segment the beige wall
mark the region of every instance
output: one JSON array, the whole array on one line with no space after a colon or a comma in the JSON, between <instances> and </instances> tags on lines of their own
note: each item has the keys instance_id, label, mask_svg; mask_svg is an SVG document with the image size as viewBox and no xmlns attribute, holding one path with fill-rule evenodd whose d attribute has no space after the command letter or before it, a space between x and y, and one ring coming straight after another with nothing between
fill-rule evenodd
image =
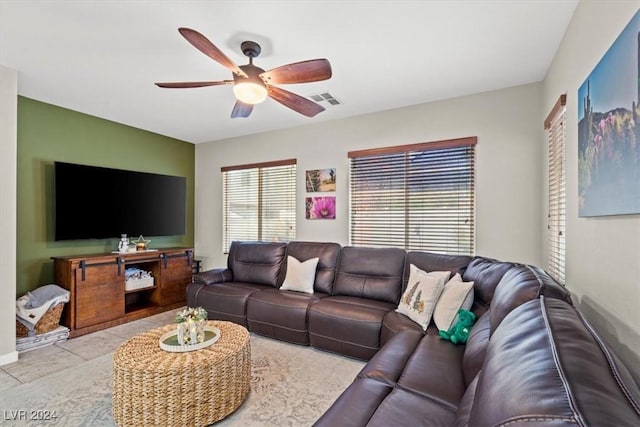
<instances>
[{"instance_id":1,"label":"beige wall","mask_svg":"<svg viewBox=\"0 0 640 427\"><path fill-rule=\"evenodd\" d=\"M544 83L542 117L546 116L561 93L567 93L567 218L566 231L567 263L566 284L575 296L582 311L615 350L640 377L640 215L615 216L588 218L578 218L578 146L577 123L579 101L577 97L577 90L639 8L640 1L597 2L593 1L582 1L578 6Z\"/></svg>"},{"instance_id":2,"label":"beige wall","mask_svg":"<svg viewBox=\"0 0 640 427\"><path fill-rule=\"evenodd\" d=\"M348 151L362 149L472 136L477 136L477 201L476 252L481 255L503 259L537 264L541 263L543 231L539 205L542 195L540 187L542 176L540 141L541 135L539 118L541 105L541 84L533 84L502 90L301 127L196 145L196 255L204 260L205 268L224 266L226 258L222 252L221 166L294 158L298 160L297 217L297 240L330 241L348 244ZM304 170L337 167L337 220L305 220L304 215ZM294 114L283 109L282 114Z\"/></svg>"},{"instance_id":3,"label":"beige wall","mask_svg":"<svg viewBox=\"0 0 640 427\"><path fill-rule=\"evenodd\" d=\"M0 201L0 263L0 366L18 360L15 344L15 305L16 283L16 191L17 147L17 73L13 70L0 65Z\"/></svg>"}]
</instances>

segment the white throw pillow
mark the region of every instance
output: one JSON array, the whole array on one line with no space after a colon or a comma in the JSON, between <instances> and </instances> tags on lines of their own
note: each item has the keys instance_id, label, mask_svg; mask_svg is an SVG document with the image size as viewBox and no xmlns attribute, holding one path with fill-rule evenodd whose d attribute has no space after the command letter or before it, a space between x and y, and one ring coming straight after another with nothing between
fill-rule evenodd
<instances>
[{"instance_id":1,"label":"white throw pillow","mask_svg":"<svg viewBox=\"0 0 640 427\"><path fill-rule=\"evenodd\" d=\"M426 331L431 319L436 304L445 284L450 276L450 271L436 271L428 273L411 264L408 284L396 311L405 315L418 324Z\"/></svg>"},{"instance_id":2,"label":"white throw pillow","mask_svg":"<svg viewBox=\"0 0 640 427\"><path fill-rule=\"evenodd\" d=\"M319 260L319 257L312 258L302 262L291 256L288 256L287 261L287 270L284 282L280 288L280 290L285 290L301 292L312 294L314 293L314 285L317 265Z\"/></svg>"},{"instance_id":3,"label":"white throw pillow","mask_svg":"<svg viewBox=\"0 0 640 427\"><path fill-rule=\"evenodd\" d=\"M445 286L436 305L433 315L434 321L439 330L448 331L457 320L459 309L471 310L474 298L474 289L473 291L474 282L463 282L460 274L456 274Z\"/></svg>"}]
</instances>

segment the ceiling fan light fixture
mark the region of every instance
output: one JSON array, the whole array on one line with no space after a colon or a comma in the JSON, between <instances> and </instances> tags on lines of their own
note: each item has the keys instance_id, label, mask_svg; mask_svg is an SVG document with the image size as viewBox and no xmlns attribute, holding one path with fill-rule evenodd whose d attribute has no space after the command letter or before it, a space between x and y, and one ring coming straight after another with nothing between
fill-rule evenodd
<instances>
[{"instance_id":1,"label":"ceiling fan light fixture","mask_svg":"<svg viewBox=\"0 0 640 427\"><path fill-rule=\"evenodd\" d=\"M233 90L235 97L240 101L247 104L256 104L264 102L268 94L266 87L263 85L249 81L245 82L241 82L234 85Z\"/></svg>"}]
</instances>

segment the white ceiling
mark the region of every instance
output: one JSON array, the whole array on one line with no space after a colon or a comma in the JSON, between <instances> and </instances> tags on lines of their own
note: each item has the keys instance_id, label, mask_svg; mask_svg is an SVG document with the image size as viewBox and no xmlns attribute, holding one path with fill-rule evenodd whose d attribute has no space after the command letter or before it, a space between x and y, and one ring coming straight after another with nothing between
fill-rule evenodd
<instances>
[{"instance_id":1,"label":"white ceiling","mask_svg":"<svg viewBox=\"0 0 640 427\"><path fill-rule=\"evenodd\" d=\"M199 143L330 120L519 85L543 80L579 0L441 1L58 1L0 1L0 64L18 71L18 93L23 96L194 143ZM159 89L153 82L216 80L230 79L232 73L191 46L176 30L186 26L202 33L239 65L247 63L238 46L244 40L258 41L264 50L254 63L267 70L288 63L323 57L332 63L333 77L327 81L281 86L302 96L327 91L344 103L309 119L270 99L255 107L249 119L229 118L235 100L230 86L183 89Z\"/></svg>"}]
</instances>

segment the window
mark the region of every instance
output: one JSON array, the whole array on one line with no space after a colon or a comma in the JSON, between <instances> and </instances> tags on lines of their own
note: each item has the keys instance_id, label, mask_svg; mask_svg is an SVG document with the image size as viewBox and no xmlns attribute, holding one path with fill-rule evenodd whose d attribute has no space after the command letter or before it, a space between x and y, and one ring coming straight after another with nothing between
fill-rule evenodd
<instances>
[{"instance_id":1,"label":"window","mask_svg":"<svg viewBox=\"0 0 640 427\"><path fill-rule=\"evenodd\" d=\"M547 267L549 274L561 284L565 284L565 223L566 213L565 209L566 193L566 162L565 133L566 95L561 95L545 121L544 126L548 136L548 236Z\"/></svg>"},{"instance_id":2,"label":"window","mask_svg":"<svg viewBox=\"0 0 640 427\"><path fill-rule=\"evenodd\" d=\"M352 245L375 246L393 246L411 250L422 250L450 254L474 254L475 208L475 169L474 165L476 137L458 139L350 152L350 241Z\"/></svg>"},{"instance_id":3,"label":"window","mask_svg":"<svg viewBox=\"0 0 640 427\"><path fill-rule=\"evenodd\" d=\"M221 168L223 176L223 249L225 253L229 250L232 241L237 240L289 241L295 239L296 233L296 159L255 164L225 167Z\"/></svg>"}]
</instances>

